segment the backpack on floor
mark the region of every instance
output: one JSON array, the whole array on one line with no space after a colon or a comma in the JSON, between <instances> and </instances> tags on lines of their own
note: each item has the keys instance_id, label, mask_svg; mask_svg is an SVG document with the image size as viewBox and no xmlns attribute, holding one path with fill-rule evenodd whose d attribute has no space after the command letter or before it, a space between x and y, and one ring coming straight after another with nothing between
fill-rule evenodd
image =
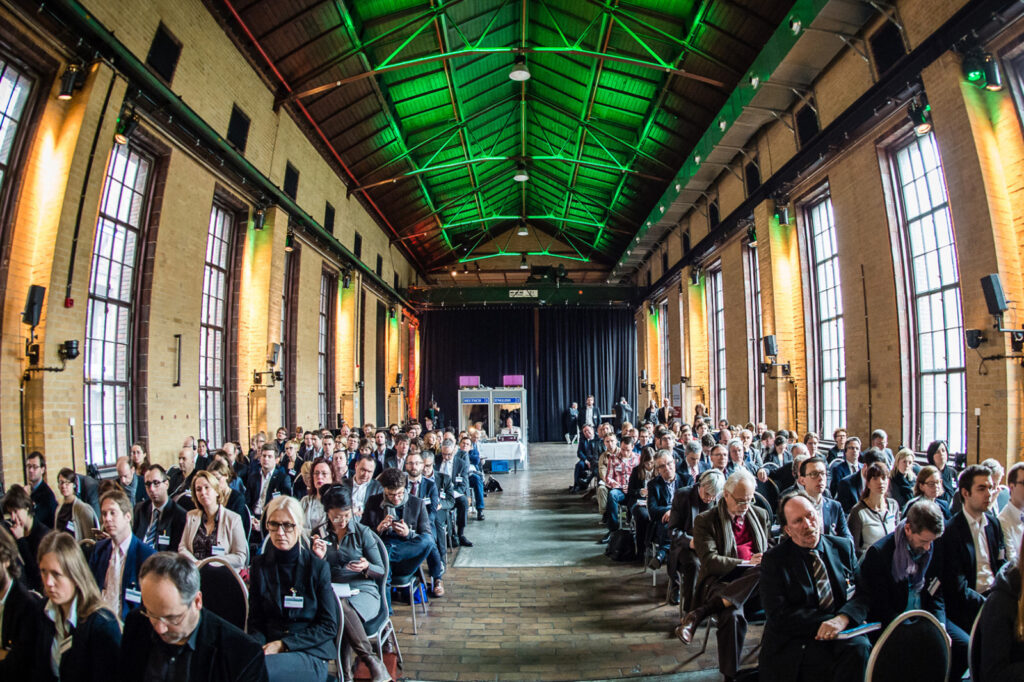
<instances>
[{"instance_id":1,"label":"backpack on floor","mask_svg":"<svg viewBox=\"0 0 1024 682\"><path fill-rule=\"evenodd\" d=\"M605 555L613 561L622 562L629 562L634 561L637 557L635 544L631 531L620 529L612 532L605 551Z\"/></svg>"},{"instance_id":2,"label":"backpack on floor","mask_svg":"<svg viewBox=\"0 0 1024 682\"><path fill-rule=\"evenodd\" d=\"M492 477L488 477L487 482L484 487L485 492L491 493L496 492L502 492L503 490L501 486L497 480Z\"/></svg>"}]
</instances>

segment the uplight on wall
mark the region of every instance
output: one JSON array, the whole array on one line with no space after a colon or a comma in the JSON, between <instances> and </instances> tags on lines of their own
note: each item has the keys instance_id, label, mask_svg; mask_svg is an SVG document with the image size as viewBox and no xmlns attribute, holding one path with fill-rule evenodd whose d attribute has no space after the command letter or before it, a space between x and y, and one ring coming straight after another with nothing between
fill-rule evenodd
<instances>
[{"instance_id":1,"label":"uplight on wall","mask_svg":"<svg viewBox=\"0 0 1024 682\"><path fill-rule=\"evenodd\" d=\"M75 91L81 87L84 79L84 70L81 65L72 63L67 65L64 72L61 77L61 85L57 97L60 100L66 101L71 99Z\"/></svg>"}]
</instances>

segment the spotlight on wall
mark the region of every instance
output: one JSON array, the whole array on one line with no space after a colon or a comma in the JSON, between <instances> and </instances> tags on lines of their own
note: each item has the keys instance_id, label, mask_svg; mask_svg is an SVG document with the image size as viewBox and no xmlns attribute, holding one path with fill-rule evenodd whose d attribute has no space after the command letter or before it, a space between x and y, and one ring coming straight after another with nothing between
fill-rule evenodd
<instances>
[{"instance_id":1,"label":"spotlight on wall","mask_svg":"<svg viewBox=\"0 0 1024 682\"><path fill-rule=\"evenodd\" d=\"M395 319L396 317L396 310L394 306L390 306L389 309L389 315L390 319Z\"/></svg>"},{"instance_id":2,"label":"spotlight on wall","mask_svg":"<svg viewBox=\"0 0 1024 682\"><path fill-rule=\"evenodd\" d=\"M61 77L61 84L57 98L66 101L71 99L75 91L82 86L84 79L84 70L81 64L67 64L64 72Z\"/></svg>"},{"instance_id":3,"label":"spotlight on wall","mask_svg":"<svg viewBox=\"0 0 1024 682\"><path fill-rule=\"evenodd\" d=\"M518 163L515 171L513 175L513 180L520 183L527 182L530 178L527 169L523 163Z\"/></svg>"},{"instance_id":4,"label":"spotlight on wall","mask_svg":"<svg viewBox=\"0 0 1024 682\"><path fill-rule=\"evenodd\" d=\"M78 340L66 340L58 346L58 351L59 357L63 360L75 360L79 355L79 344Z\"/></svg>"},{"instance_id":5,"label":"spotlight on wall","mask_svg":"<svg viewBox=\"0 0 1024 682\"><path fill-rule=\"evenodd\" d=\"M529 80L531 78L531 74L527 66L526 61L524 56L520 55L515 58L515 60L509 72L509 78L514 81L521 82Z\"/></svg>"},{"instance_id":6,"label":"spotlight on wall","mask_svg":"<svg viewBox=\"0 0 1024 682\"><path fill-rule=\"evenodd\" d=\"M139 118L134 112L123 114L118 120L116 131L114 137L114 141L119 145L125 145L139 125Z\"/></svg>"},{"instance_id":7,"label":"spotlight on wall","mask_svg":"<svg viewBox=\"0 0 1024 682\"><path fill-rule=\"evenodd\" d=\"M349 289L351 285L352 280L352 276L350 270L346 270L343 272L342 279L343 289Z\"/></svg>"},{"instance_id":8,"label":"spotlight on wall","mask_svg":"<svg viewBox=\"0 0 1024 682\"><path fill-rule=\"evenodd\" d=\"M1001 74L998 61L992 54L986 52L983 62L983 68L985 80L985 86L988 91L1001 91L1003 86L1001 78Z\"/></svg>"},{"instance_id":9,"label":"spotlight on wall","mask_svg":"<svg viewBox=\"0 0 1024 682\"><path fill-rule=\"evenodd\" d=\"M984 85L985 72L984 57L984 53L976 49L973 49L964 55L962 63L962 69L965 79L974 84L980 86Z\"/></svg>"},{"instance_id":10,"label":"spotlight on wall","mask_svg":"<svg viewBox=\"0 0 1024 682\"><path fill-rule=\"evenodd\" d=\"M789 21L789 26L790 30L794 35L798 35L802 29L802 23L800 19L796 17L792 17Z\"/></svg>"},{"instance_id":11,"label":"spotlight on wall","mask_svg":"<svg viewBox=\"0 0 1024 682\"><path fill-rule=\"evenodd\" d=\"M525 254L523 254L521 260L519 267L519 269L524 270L530 269Z\"/></svg>"},{"instance_id":12,"label":"spotlight on wall","mask_svg":"<svg viewBox=\"0 0 1024 682\"><path fill-rule=\"evenodd\" d=\"M757 235L755 225L752 223L748 225L746 233L748 242L747 241L747 245L751 248L757 248Z\"/></svg>"},{"instance_id":13,"label":"spotlight on wall","mask_svg":"<svg viewBox=\"0 0 1024 682\"><path fill-rule=\"evenodd\" d=\"M253 214L253 226L254 230L259 231L263 230L265 226L266 214L266 209L262 206L257 206Z\"/></svg>"},{"instance_id":14,"label":"spotlight on wall","mask_svg":"<svg viewBox=\"0 0 1024 682\"><path fill-rule=\"evenodd\" d=\"M919 137L928 134L932 129L932 124L930 120L930 105L921 105L916 99L909 104L907 111L908 116L914 127L915 132Z\"/></svg>"},{"instance_id":15,"label":"spotlight on wall","mask_svg":"<svg viewBox=\"0 0 1024 682\"><path fill-rule=\"evenodd\" d=\"M294 248L294 238L293 233L289 231L286 236L284 250L287 254L293 252Z\"/></svg>"},{"instance_id":16,"label":"spotlight on wall","mask_svg":"<svg viewBox=\"0 0 1024 682\"><path fill-rule=\"evenodd\" d=\"M978 349L982 343L986 341L986 339L981 330L975 329L965 329L965 339L967 347L971 349Z\"/></svg>"}]
</instances>

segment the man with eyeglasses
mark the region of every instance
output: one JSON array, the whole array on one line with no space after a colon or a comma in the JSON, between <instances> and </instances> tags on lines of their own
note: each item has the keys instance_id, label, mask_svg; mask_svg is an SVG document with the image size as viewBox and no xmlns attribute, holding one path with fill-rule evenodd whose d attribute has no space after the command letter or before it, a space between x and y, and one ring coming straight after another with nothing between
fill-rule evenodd
<instances>
[{"instance_id":1,"label":"man with eyeglasses","mask_svg":"<svg viewBox=\"0 0 1024 682\"><path fill-rule=\"evenodd\" d=\"M46 481L46 459L39 451L32 451L26 460L26 479L31 499L34 505L34 515L48 524L53 522L57 508L56 496Z\"/></svg>"},{"instance_id":2,"label":"man with eyeglasses","mask_svg":"<svg viewBox=\"0 0 1024 682\"><path fill-rule=\"evenodd\" d=\"M199 571L186 557L169 552L159 552L145 561L140 570L140 578L143 607L127 617L122 638L118 671L122 680L167 680L195 682L202 681L265 682L268 678L262 647L244 632L203 607Z\"/></svg>"},{"instance_id":3,"label":"man with eyeglasses","mask_svg":"<svg viewBox=\"0 0 1024 682\"><path fill-rule=\"evenodd\" d=\"M671 450L661 449L655 456L655 466L657 474L647 485L647 508L650 514L651 526L650 538L656 545L656 551L649 564L650 568L655 571L659 570L668 557L670 542L668 523L674 497L683 488L692 484L693 480L686 473L677 473L675 460Z\"/></svg>"},{"instance_id":4,"label":"man with eyeglasses","mask_svg":"<svg viewBox=\"0 0 1024 682\"><path fill-rule=\"evenodd\" d=\"M717 614L718 622L717 632L719 669L727 681L733 680L738 672L747 626L745 604L756 592L759 586L761 557L767 549L770 537L768 512L754 505L756 480L747 469L739 469L726 480L722 499L716 505L696 518L693 531L695 549L700 562L694 599L697 607L685 615L674 634L685 644L689 644L695 630L704 618Z\"/></svg>"},{"instance_id":5,"label":"man with eyeglasses","mask_svg":"<svg viewBox=\"0 0 1024 682\"><path fill-rule=\"evenodd\" d=\"M145 489L148 499L137 504L133 513L133 532L135 536L158 551L175 551L179 545L186 523L187 514L186 510L169 498L169 482L164 469L159 465L150 465L143 478Z\"/></svg>"},{"instance_id":6,"label":"man with eyeglasses","mask_svg":"<svg viewBox=\"0 0 1024 682\"><path fill-rule=\"evenodd\" d=\"M825 491L827 487L827 465L824 459L819 454L800 461L798 483L811 500L822 519L824 533L853 541L847 522L847 517L841 506L837 501L825 496Z\"/></svg>"}]
</instances>

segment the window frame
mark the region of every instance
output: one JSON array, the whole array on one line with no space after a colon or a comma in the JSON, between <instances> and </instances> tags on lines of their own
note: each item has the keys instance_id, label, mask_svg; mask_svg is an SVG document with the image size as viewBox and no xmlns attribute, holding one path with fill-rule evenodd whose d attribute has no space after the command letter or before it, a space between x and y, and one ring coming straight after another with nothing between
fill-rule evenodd
<instances>
[{"instance_id":1,"label":"window frame","mask_svg":"<svg viewBox=\"0 0 1024 682\"><path fill-rule=\"evenodd\" d=\"M657 302L658 319L659 370L661 391L659 396L663 399L672 399L671 388L672 384L670 370L668 310L668 298L666 297Z\"/></svg>"},{"instance_id":2,"label":"window frame","mask_svg":"<svg viewBox=\"0 0 1024 682\"><path fill-rule=\"evenodd\" d=\"M743 262L746 288L745 303L748 335L748 394L750 421L756 423L765 421L766 407L766 394L765 377L761 370L761 365L764 360L762 343L763 331L763 314L759 268L759 257L756 245L744 242Z\"/></svg>"},{"instance_id":3,"label":"window frame","mask_svg":"<svg viewBox=\"0 0 1024 682\"><path fill-rule=\"evenodd\" d=\"M705 300L708 331L709 371L710 402L709 409L716 423L723 419L728 419L727 398L727 367L724 306L724 275L721 261L717 261L706 269L705 279L706 283Z\"/></svg>"},{"instance_id":4,"label":"window frame","mask_svg":"<svg viewBox=\"0 0 1024 682\"><path fill-rule=\"evenodd\" d=\"M325 266L321 272L320 292L318 314L318 353L317 373L318 419L320 428L335 428L336 402L335 394L336 374L335 368L337 309L338 302L337 283L337 273Z\"/></svg>"}]
</instances>

